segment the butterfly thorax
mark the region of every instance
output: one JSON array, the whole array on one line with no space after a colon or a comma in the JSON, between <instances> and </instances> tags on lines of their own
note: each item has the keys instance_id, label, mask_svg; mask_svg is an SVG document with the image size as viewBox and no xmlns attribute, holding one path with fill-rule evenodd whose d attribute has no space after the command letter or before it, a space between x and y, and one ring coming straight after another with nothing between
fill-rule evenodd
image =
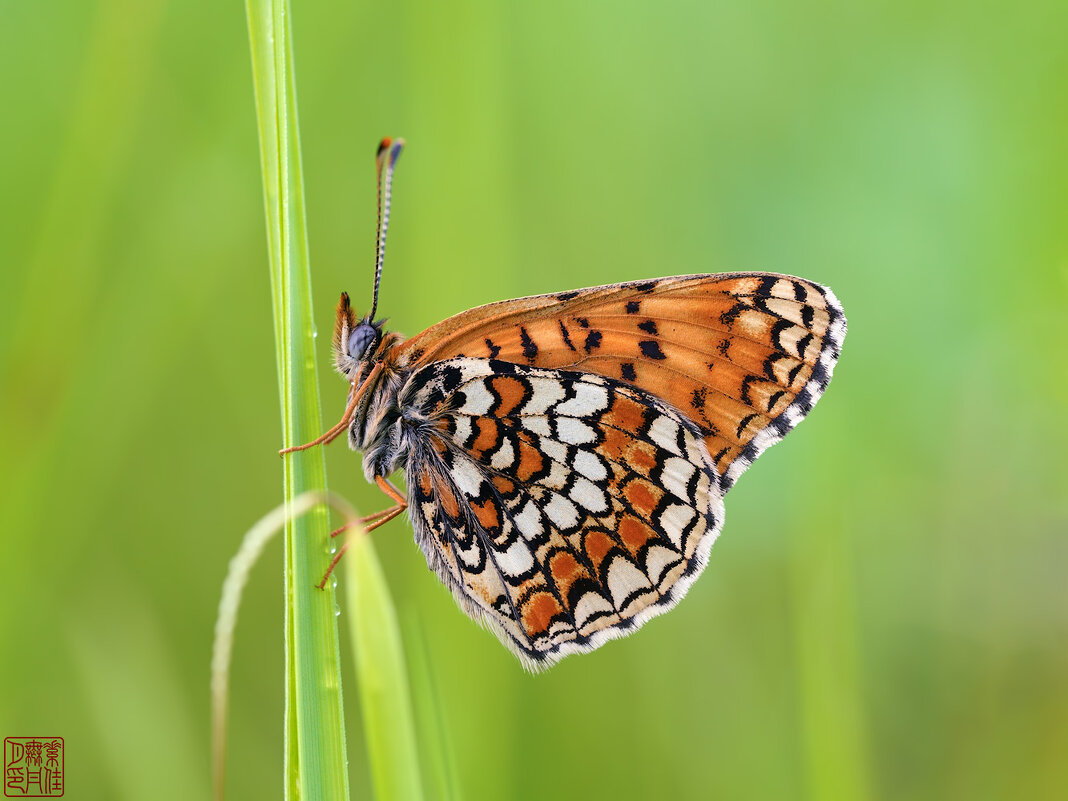
<instances>
[{"instance_id":1,"label":"butterfly thorax","mask_svg":"<svg viewBox=\"0 0 1068 801\"><path fill-rule=\"evenodd\" d=\"M365 476L372 482L376 476L387 476L402 465L410 448L408 432L409 423L404 420L398 400L399 395L412 371L397 363L397 347L404 339L397 333L384 333L371 355L359 365L349 399L357 386L367 382L348 429L348 438L350 449L362 451Z\"/></svg>"}]
</instances>

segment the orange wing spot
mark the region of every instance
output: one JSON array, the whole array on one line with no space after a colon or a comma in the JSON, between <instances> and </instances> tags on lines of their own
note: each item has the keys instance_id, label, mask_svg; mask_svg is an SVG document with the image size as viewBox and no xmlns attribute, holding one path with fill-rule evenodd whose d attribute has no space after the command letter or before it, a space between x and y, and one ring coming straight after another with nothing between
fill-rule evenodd
<instances>
[{"instance_id":1,"label":"orange wing spot","mask_svg":"<svg viewBox=\"0 0 1068 801\"><path fill-rule=\"evenodd\" d=\"M526 388L522 382L511 376L496 377L490 382L492 389L501 399L500 406L495 412L496 416L503 417L511 415L522 405L526 396Z\"/></svg>"},{"instance_id":2,"label":"orange wing spot","mask_svg":"<svg viewBox=\"0 0 1068 801\"><path fill-rule=\"evenodd\" d=\"M638 431L645 423L646 407L627 397L616 394L611 407L606 414L604 418L607 424L631 432Z\"/></svg>"},{"instance_id":3,"label":"orange wing spot","mask_svg":"<svg viewBox=\"0 0 1068 801\"><path fill-rule=\"evenodd\" d=\"M717 370L718 374L717 379L713 386L720 393L728 396L733 399L736 398L741 398L741 390L744 374L727 369ZM750 392L752 395L754 387Z\"/></svg>"},{"instance_id":4,"label":"orange wing spot","mask_svg":"<svg viewBox=\"0 0 1068 801\"><path fill-rule=\"evenodd\" d=\"M459 505L456 497L452 490L445 481L437 480L435 488L435 494L442 508L448 517L455 519L459 517Z\"/></svg>"},{"instance_id":5,"label":"orange wing spot","mask_svg":"<svg viewBox=\"0 0 1068 801\"><path fill-rule=\"evenodd\" d=\"M655 532L644 522L628 514L621 521L618 532L621 539L631 553L636 555L641 548L650 540L658 538Z\"/></svg>"},{"instance_id":6,"label":"orange wing spot","mask_svg":"<svg viewBox=\"0 0 1068 801\"><path fill-rule=\"evenodd\" d=\"M519 462L516 469L516 475L519 480L524 483L530 481L531 477L545 469L545 460L541 453L525 441L521 440L519 444Z\"/></svg>"},{"instance_id":7,"label":"orange wing spot","mask_svg":"<svg viewBox=\"0 0 1068 801\"><path fill-rule=\"evenodd\" d=\"M495 447L500 442L500 433L497 425L493 419L485 417L481 417L475 419L475 424L478 430L478 435L473 444L472 449L478 456Z\"/></svg>"},{"instance_id":8,"label":"orange wing spot","mask_svg":"<svg viewBox=\"0 0 1068 801\"><path fill-rule=\"evenodd\" d=\"M647 442L634 440L630 442L630 447L627 453L626 460L629 465L648 475L657 464L656 451L655 446Z\"/></svg>"},{"instance_id":9,"label":"orange wing spot","mask_svg":"<svg viewBox=\"0 0 1068 801\"><path fill-rule=\"evenodd\" d=\"M515 483L503 476L495 475L491 480L493 485L500 494L506 497L513 495L515 491Z\"/></svg>"},{"instance_id":10,"label":"orange wing spot","mask_svg":"<svg viewBox=\"0 0 1068 801\"><path fill-rule=\"evenodd\" d=\"M550 560L550 568L551 574L561 596L566 598L570 590L571 585L578 579L586 576L587 572L570 552L557 552Z\"/></svg>"},{"instance_id":11,"label":"orange wing spot","mask_svg":"<svg viewBox=\"0 0 1068 801\"><path fill-rule=\"evenodd\" d=\"M612 428L603 428L604 440L597 448L601 454L610 459L617 461L621 461L628 448L631 438L628 433Z\"/></svg>"},{"instance_id":12,"label":"orange wing spot","mask_svg":"<svg viewBox=\"0 0 1068 801\"><path fill-rule=\"evenodd\" d=\"M655 509L663 494L661 490L643 479L635 479L627 483L624 489L624 495L630 504L638 513L648 517Z\"/></svg>"},{"instance_id":13,"label":"orange wing spot","mask_svg":"<svg viewBox=\"0 0 1068 801\"><path fill-rule=\"evenodd\" d=\"M607 554L615 545L614 541L604 532L600 531L593 531L586 535L584 542L585 550L591 563L599 571L601 563Z\"/></svg>"},{"instance_id":14,"label":"orange wing spot","mask_svg":"<svg viewBox=\"0 0 1068 801\"><path fill-rule=\"evenodd\" d=\"M548 592L538 592L531 596L523 606L522 612L523 626L529 636L536 636L546 631L553 617L564 611L554 596Z\"/></svg>"},{"instance_id":15,"label":"orange wing spot","mask_svg":"<svg viewBox=\"0 0 1068 801\"><path fill-rule=\"evenodd\" d=\"M496 504L492 499L488 499L481 503L471 503L471 508L474 512L476 518L484 529L489 532L493 532L499 529L501 524L499 509Z\"/></svg>"},{"instance_id":16,"label":"orange wing spot","mask_svg":"<svg viewBox=\"0 0 1068 801\"><path fill-rule=\"evenodd\" d=\"M432 497L433 483L430 475L426 472L421 472L417 478L421 494L425 497Z\"/></svg>"}]
</instances>

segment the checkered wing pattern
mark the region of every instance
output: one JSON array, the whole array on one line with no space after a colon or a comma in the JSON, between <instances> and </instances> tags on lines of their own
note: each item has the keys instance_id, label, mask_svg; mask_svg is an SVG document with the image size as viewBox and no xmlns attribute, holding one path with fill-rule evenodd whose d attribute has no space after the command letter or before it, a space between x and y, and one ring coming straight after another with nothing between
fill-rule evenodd
<instances>
[{"instance_id":1,"label":"checkered wing pattern","mask_svg":"<svg viewBox=\"0 0 1068 801\"><path fill-rule=\"evenodd\" d=\"M547 667L567 654L590 650L610 638L621 636L675 605L701 571L723 520L721 479L708 452L700 426L674 408L633 385L588 372L542 369L491 359L459 358L429 363L412 377L399 403L415 421L407 464L410 514L425 558L470 616L486 624L532 669Z\"/></svg>"},{"instance_id":2,"label":"checkered wing pattern","mask_svg":"<svg viewBox=\"0 0 1068 801\"><path fill-rule=\"evenodd\" d=\"M776 442L809 412L828 384L846 332L845 318L834 293L818 284L790 276L755 273L680 276L511 300L472 309L446 320L403 344L407 364L416 366L459 356L497 359L535 367L582 371L624 381L671 405L698 428L726 490L766 447Z\"/></svg>"}]
</instances>

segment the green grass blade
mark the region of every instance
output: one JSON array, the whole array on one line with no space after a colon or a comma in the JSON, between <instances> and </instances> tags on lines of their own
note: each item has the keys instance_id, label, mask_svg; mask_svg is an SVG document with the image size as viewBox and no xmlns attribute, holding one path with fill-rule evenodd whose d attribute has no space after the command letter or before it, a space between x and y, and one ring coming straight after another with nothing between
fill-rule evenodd
<instances>
[{"instance_id":1,"label":"green grass blade","mask_svg":"<svg viewBox=\"0 0 1068 801\"><path fill-rule=\"evenodd\" d=\"M280 531L284 530L290 519L307 513L323 503L331 502L331 497L311 491L273 510L258 521L244 536L238 551L231 560L223 585L215 629L211 667L213 796L218 801L225 797L225 774L227 713L229 702L229 676L238 611L242 594L252 569L269 541Z\"/></svg>"},{"instance_id":2,"label":"green grass blade","mask_svg":"<svg viewBox=\"0 0 1068 801\"><path fill-rule=\"evenodd\" d=\"M246 0L264 181L269 256L284 444L289 445L311 440L322 430L313 344L313 325L289 10L287 0ZM328 535L327 510L320 509L292 521L286 527L286 653L285 792L288 799L348 799L348 785L334 591L314 588L330 560L323 545ZM321 448L288 455L282 464L286 502L308 490L326 490L325 463Z\"/></svg>"},{"instance_id":3,"label":"green grass blade","mask_svg":"<svg viewBox=\"0 0 1068 801\"><path fill-rule=\"evenodd\" d=\"M418 801L424 797L403 648L395 611L370 537L360 531L350 537L350 547L346 559L346 594L364 723L373 783L378 801Z\"/></svg>"},{"instance_id":4,"label":"green grass blade","mask_svg":"<svg viewBox=\"0 0 1068 801\"><path fill-rule=\"evenodd\" d=\"M405 630L408 634L410 677L413 698L417 712L418 745L422 760L424 779L432 797L441 801L460 801L461 797L452 745L452 735L448 727L440 694L438 690L422 627L417 616L413 614L405 617Z\"/></svg>"}]
</instances>

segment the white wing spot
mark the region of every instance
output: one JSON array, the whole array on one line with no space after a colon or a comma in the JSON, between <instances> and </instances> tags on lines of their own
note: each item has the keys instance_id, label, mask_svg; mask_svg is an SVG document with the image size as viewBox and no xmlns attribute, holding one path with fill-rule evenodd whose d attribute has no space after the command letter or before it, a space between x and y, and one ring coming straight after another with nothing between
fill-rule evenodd
<instances>
[{"instance_id":1,"label":"white wing spot","mask_svg":"<svg viewBox=\"0 0 1068 801\"><path fill-rule=\"evenodd\" d=\"M592 427L574 418L561 418L557 420L557 433L559 437L563 442L573 444L584 444L596 441L596 433Z\"/></svg>"},{"instance_id":2,"label":"white wing spot","mask_svg":"<svg viewBox=\"0 0 1068 801\"><path fill-rule=\"evenodd\" d=\"M456 544L460 557L462 563L472 569L477 568L483 556L483 550L477 538L471 538L469 548L462 548L463 539L458 539Z\"/></svg>"},{"instance_id":3,"label":"white wing spot","mask_svg":"<svg viewBox=\"0 0 1068 801\"><path fill-rule=\"evenodd\" d=\"M654 421L649 431L649 438L661 448L674 454L679 454L677 439L679 428L678 424L665 414L659 414Z\"/></svg>"},{"instance_id":4,"label":"white wing spot","mask_svg":"<svg viewBox=\"0 0 1068 801\"><path fill-rule=\"evenodd\" d=\"M794 287L793 282L783 279L778 279L775 283L770 294L774 297L779 298L794 298Z\"/></svg>"},{"instance_id":5,"label":"white wing spot","mask_svg":"<svg viewBox=\"0 0 1068 801\"><path fill-rule=\"evenodd\" d=\"M621 605L626 598L636 590L649 589L649 580L635 565L620 556L615 556L608 570L607 583L609 591L617 608Z\"/></svg>"},{"instance_id":6,"label":"white wing spot","mask_svg":"<svg viewBox=\"0 0 1068 801\"><path fill-rule=\"evenodd\" d=\"M607 510L608 506L604 492L592 482L583 477L579 477L575 482L570 493L570 498L590 512L599 513Z\"/></svg>"},{"instance_id":7,"label":"white wing spot","mask_svg":"<svg viewBox=\"0 0 1068 801\"><path fill-rule=\"evenodd\" d=\"M520 418L525 429L537 434L541 437L551 437L551 430L548 418L544 416L527 416L525 415Z\"/></svg>"},{"instance_id":8,"label":"white wing spot","mask_svg":"<svg viewBox=\"0 0 1068 801\"><path fill-rule=\"evenodd\" d=\"M563 488L568 479L570 469L560 462L552 461L550 464L550 471L548 476L540 480L538 483L554 490L559 490Z\"/></svg>"},{"instance_id":9,"label":"white wing spot","mask_svg":"<svg viewBox=\"0 0 1068 801\"><path fill-rule=\"evenodd\" d=\"M688 501L690 500L687 487L696 469L692 463L680 457L672 457L666 461L661 477L663 488L671 493L677 498Z\"/></svg>"},{"instance_id":10,"label":"white wing spot","mask_svg":"<svg viewBox=\"0 0 1068 801\"><path fill-rule=\"evenodd\" d=\"M541 516L535 503L533 500L528 500L521 510L513 515L512 518L523 537L527 539L533 539L544 533Z\"/></svg>"},{"instance_id":11,"label":"white wing spot","mask_svg":"<svg viewBox=\"0 0 1068 801\"><path fill-rule=\"evenodd\" d=\"M574 397L557 406L554 412L559 415L570 417L589 417L605 410L608 405L608 391L603 387L582 383L575 386L576 393Z\"/></svg>"},{"instance_id":12,"label":"white wing spot","mask_svg":"<svg viewBox=\"0 0 1068 801\"><path fill-rule=\"evenodd\" d=\"M501 470L507 469L513 465L515 461L515 454L511 439L506 437L502 441L500 448L494 453L491 459L491 465L494 469Z\"/></svg>"},{"instance_id":13,"label":"white wing spot","mask_svg":"<svg viewBox=\"0 0 1068 801\"><path fill-rule=\"evenodd\" d=\"M477 416L486 414L494 403L494 398L480 379L464 385L462 391L466 399L463 405L458 411L471 416Z\"/></svg>"},{"instance_id":14,"label":"white wing spot","mask_svg":"<svg viewBox=\"0 0 1068 801\"><path fill-rule=\"evenodd\" d=\"M785 351L791 352L799 358L804 360L804 353L800 352L798 348L801 339L807 335L808 331L800 326L794 325L779 334L779 343Z\"/></svg>"},{"instance_id":15,"label":"white wing spot","mask_svg":"<svg viewBox=\"0 0 1068 801\"><path fill-rule=\"evenodd\" d=\"M682 533L686 526L689 525L696 513L689 505L676 504L667 508L660 517L659 522L660 527L668 536L672 543L681 549L682 543Z\"/></svg>"},{"instance_id":16,"label":"white wing spot","mask_svg":"<svg viewBox=\"0 0 1068 801\"><path fill-rule=\"evenodd\" d=\"M654 585L659 585L663 573L667 566L680 559L679 554L662 545L651 545L647 552L645 563L646 572Z\"/></svg>"},{"instance_id":17,"label":"white wing spot","mask_svg":"<svg viewBox=\"0 0 1068 801\"><path fill-rule=\"evenodd\" d=\"M452 436L453 440L459 443L465 442L470 436L472 432L472 418L465 416L457 416L454 418L455 424L455 431Z\"/></svg>"},{"instance_id":18,"label":"white wing spot","mask_svg":"<svg viewBox=\"0 0 1068 801\"><path fill-rule=\"evenodd\" d=\"M457 459L450 471L453 480L459 489L469 497L479 497L482 481L482 473L475 465L466 459Z\"/></svg>"},{"instance_id":19,"label":"white wing spot","mask_svg":"<svg viewBox=\"0 0 1068 801\"><path fill-rule=\"evenodd\" d=\"M517 537L511 546L505 552L498 551L496 557L498 565L502 571L511 576L517 576L530 571L534 564L534 555L524 539Z\"/></svg>"},{"instance_id":20,"label":"white wing spot","mask_svg":"<svg viewBox=\"0 0 1068 801\"><path fill-rule=\"evenodd\" d=\"M533 390L531 398L523 405L521 413L525 415L538 415L545 414L547 410L564 398L566 393L562 383L556 380L544 378L529 378L530 384Z\"/></svg>"},{"instance_id":21,"label":"white wing spot","mask_svg":"<svg viewBox=\"0 0 1068 801\"><path fill-rule=\"evenodd\" d=\"M589 618L598 613L614 613L614 608L606 598L594 592L586 592L574 607L573 614L580 630ZM601 617L596 621L599 626L605 618Z\"/></svg>"},{"instance_id":22,"label":"white wing spot","mask_svg":"<svg viewBox=\"0 0 1068 801\"><path fill-rule=\"evenodd\" d=\"M605 480L608 476L607 469L602 460L592 452L583 450L579 450L576 454L573 463L575 469L579 474L596 482Z\"/></svg>"},{"instance_id":23,"label":"white wing spot","mask_svg":"<svg viewBox=\"0 0 1068 801\"><path fill-rule=\"evenodd\" d=\"M550 458L556 461L567 464L568 459L568 450L566 445L548 437L543 437L540 441L541 450Z\"/></svg>"},{"instance_id":24,"label":"white wing spot","mask_svg":"<svg viewBox=\"0 0 1068 801\"><path fill-rule=\"evenodd\" d=\"M574 504L566 498L556 493L552 493L550 502L544 506L544 512L551 522L559 528L572 528L578 523L578 511Z\"/></svg>"}]
</instances>

